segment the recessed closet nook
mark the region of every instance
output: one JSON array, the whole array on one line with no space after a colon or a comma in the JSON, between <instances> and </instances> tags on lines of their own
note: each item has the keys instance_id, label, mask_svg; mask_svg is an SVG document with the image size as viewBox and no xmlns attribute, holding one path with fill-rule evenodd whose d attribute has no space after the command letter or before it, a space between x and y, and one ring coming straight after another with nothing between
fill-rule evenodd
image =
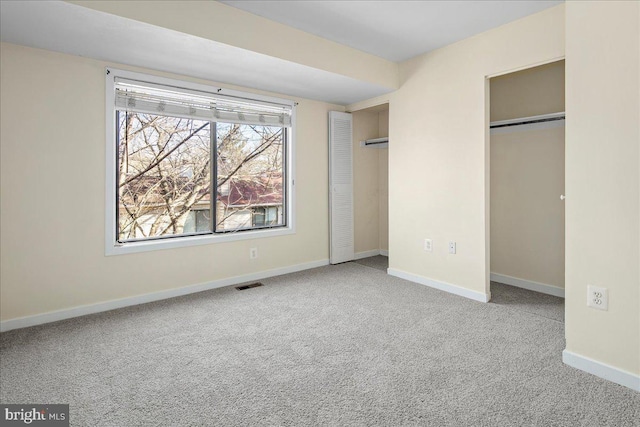
<instances>
[{"instance_id":1,"label":"recessed closet nook","mask_svg":"<svg viewBox=\"0 0 640 427\"><path fill-rule=\"evenodd\" d=\"M330 116L330 183L331 263L336 263L378 256L388 256L388 141L389 103L379 105L349 113L332 112ZM378 259L377 264L386 263L386 259Z\"/></svg>"},{"instance_id":2,"label":"recessed closet nook","mask_svg":"<svg viewBox=\"0 0 640 427\"><path fill-rule=\"evenodd\" d=\"M564 298L565 256L565 219L564 200L565 170L564 115L565 107L564 60L489 79L490 81L490 258L492 293L497 283L519 287Z\"/></svg>"},{"instance_id":3,"label":"recessed closet nook","mask_svg":"<svg viewBox=\"0 0 640 427\"><path fill-rule=\"evenodd\" d=\"M388 256L388 144L388 140L389 104L384 104L379 106L353 112L353 146L354 194L354 248L356 257L379 254Z\"/></svg>"}]
</instances>

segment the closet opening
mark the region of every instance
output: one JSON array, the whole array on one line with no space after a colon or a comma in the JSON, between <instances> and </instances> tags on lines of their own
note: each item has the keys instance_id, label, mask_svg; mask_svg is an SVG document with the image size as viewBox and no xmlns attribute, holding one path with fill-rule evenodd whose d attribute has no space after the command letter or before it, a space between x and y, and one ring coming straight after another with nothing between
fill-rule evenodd
<instances>
[{"instance_id":1,"label":"closet opening","mask_svg":"<svg viewBox=\"0 0 640 427\"><path fill-rule=\"evenodd\" d=\"M353 179L354 213L354 261L367 266L377 268L386 272L388 264L388 146L393 143L388 137L389 121L389 103L379 105L352 112L353 122Z\"/></svg>"},{"instance_id":2,"label":"closet opening","mask_svg":"<svg viewBox=\"0 0 640 427\"><path fill-rule=\"evenodd\" d=\"M564 322L565 234L564 187L565 171L564 125L565 121L564 60L489 78L489 173L489 205L490 230L489 234L490 294L492 303L509 305L516 309Z\"/></svg>"}]
</instances>

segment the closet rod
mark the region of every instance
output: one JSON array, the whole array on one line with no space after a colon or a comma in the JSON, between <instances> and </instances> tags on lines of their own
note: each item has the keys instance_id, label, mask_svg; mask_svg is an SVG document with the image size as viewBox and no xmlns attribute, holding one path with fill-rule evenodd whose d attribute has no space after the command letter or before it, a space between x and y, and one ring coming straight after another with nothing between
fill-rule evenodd
<instances>
[{"instance_id":1,"label":"closet rod","mask_svg":"<svg viewBox=\"0 0 640 427\"><path fill-rule=\"evenodd\" d=\"M525 125L530 124L541 123L565 120L565 112L554 113L513 119L491 122L490 125L490 129L496 129L508 127Z\"/></svg>"},{"instance_id":2,"label":"closet rod","mask_svg":"<svg viewBox=\"0 0 640 427\"><path fill-rule=\"evenodd\" d=\"M370 139L366 140L360 141L361 146L364 147L369 147L377 145L382 146L388 146L389 137L383 137L381 138Z\"/></svg>"}]
</instances>

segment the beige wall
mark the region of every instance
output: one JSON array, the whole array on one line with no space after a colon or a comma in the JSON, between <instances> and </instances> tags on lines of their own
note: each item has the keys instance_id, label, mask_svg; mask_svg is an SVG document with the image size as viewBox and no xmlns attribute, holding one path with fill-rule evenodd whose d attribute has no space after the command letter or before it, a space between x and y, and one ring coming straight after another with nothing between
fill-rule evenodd
<instances>
[{"instance_id":1,"label":"beige wall","mask_svg":"<svg viewBox=\"0 0 640 427\"><path fill-rule=\"evenodd\" d=\"M328 259L328 192L327 111L344 109L340 106L300 99L297 112L296 169L296 201L297 231L294 235L108 257L104 256L105 192L105 62L2 43L0 51L1 132L0 136L1 182L1 261L0 313L3 320L160 291L271 269ZM249 247L259 247L259 259L249 261Z\"/></svg>"},{"instance_id":2,"label":"beige wall","mask_svg":"<svg viewBox=\"0 0 640 427\"><path fill-rule=\"evenodd\" d=\"M360 147L360 141L384 136L388 136L388 111L378 111L380 107L353 112L353 157L354 179L354 244L356 254L362 252L384 250L388 250L388 201L388 187L387 148Z\"/></svg>"},{"instance_id":3,"label":"beige wall","mask_svg":"<svg viewBox=\"0 0 640 427\"><path fill-rule=\"evenodd\" d=\"M567 114L566 137L566 328L567 350L636 374L640 373L640 155L640 63L640 4L636 2L587 2L567 2L566 79L566 110ZM609 311L598 311L585 305L588 284L609 288Z\"/></svg>"},{"instance_id":4,"label":"beige wall","mask_svg":"<svg viewBox=\"0 0 640 427\"><path fill-rule=\"evenodd\" d=\"M564 111L565 107L565 60L547 64L492 78L490 82L490 121L497 121Z\"/></svg>"},{"instance_id":5,"label":"beige wall","mask_svg":"<svg viewBox=\"0 0 640 427\"><path fill-rule=\"evenodd\" d=\"M489 279L488 222L489 201L488 176L488 124L489 115L486 77L529 67L561 58L564 54L564 6L560 5L421 56L401 64L401 88L390 98L390 139L395 142L389 147L389 234L390 268L418 277L454 285L483 296L488 292ZM423 238L433 238L434 252L423 251ZM449 255L446 245L449 240L457 241L457 255Z\"/></svg>"},{"instance_id":6,"label":"beige wall","mask_svg":"<svg viewBox=\"0 0 640 427\"><path fill-rule=\"evenodd\" d=\"M564 287L564 203L559 197L564 191L564 127L540 130L524 130L515 127L510 133L491 134L490 160L491 238L491 272L562 288ZM510 119L564 111L564 60L490 79L491 121Z\"/></svg>"},{"instance_id":7,"label":"beige wall","mask_svg":"<svg viewBox=\"0 0 640 427\"><path fill-rule=\"evenodd\" d=\"M379 167L378 163L379 149L363 147L360 146L360 141L378 137L378 113L362 111L352 113L353 123L353 154L354 206L354 248L356 253L379 249L379 187L378 183L379 177Z\"/></svg>"},{"instance_id":8,"label":"beige wall","mask_svg":"<svg viewBox=\"0 0 640 427\"><path fill-rule=\"evenodd\" d=\"M379 149L378 166L379 173L378 176L379 198L379 249L383 251L388 251L388 148ZM389 135L389 110L378 112L378 133L379 137L384 137Z\"/></svg>"},{"instance_id":9,"label":"beige wall","mask_svg":"<svg viewBox=\"0 0 640 427\"><path fill-rule=\"evenodd\" d=\"M68 1L82 6L208 39L339 74L394 89L398 87L398 64L375 56L319 37L215 1L114 1L95 1Z\"/></svg>"},{"instance_id":10,"label":"beige wall","mask_svg":"<svg viewBox=\"0 0 640 427\"><path fill-rule=\"evenodd\" d=\"M519 131L511 133L491 135L490 183L491 187L491 233L491 272L560 288L564 288L564 203L559 197L564 191L564 127L541 130Z\"/></svg>"}]
</instances>

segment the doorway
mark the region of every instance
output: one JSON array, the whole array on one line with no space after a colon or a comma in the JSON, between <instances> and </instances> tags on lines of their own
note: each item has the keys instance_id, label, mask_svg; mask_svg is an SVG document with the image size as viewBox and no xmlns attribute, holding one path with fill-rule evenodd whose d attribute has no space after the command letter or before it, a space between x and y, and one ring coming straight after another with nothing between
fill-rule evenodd
<instances>
[{"instance_id":1,"label":"doorway","mask_svg":"<svg viewBox=\"0 0 640 427\"><path fill-rule=\"evenodd\" d=\"M389 103L379 105L353 112L353 172L354 194L354 236L355 262L387 272L388 266L388 153Z\"/></svg>"}]
</instances>

